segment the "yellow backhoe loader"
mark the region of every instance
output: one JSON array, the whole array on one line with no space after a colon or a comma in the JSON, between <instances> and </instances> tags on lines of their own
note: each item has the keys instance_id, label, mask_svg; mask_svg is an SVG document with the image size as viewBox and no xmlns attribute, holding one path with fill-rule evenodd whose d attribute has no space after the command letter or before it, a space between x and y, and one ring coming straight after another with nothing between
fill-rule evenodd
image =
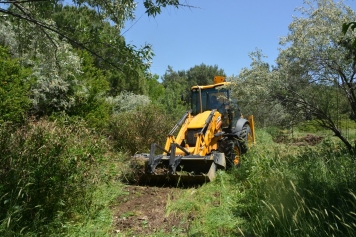
<instances>
[{"instance_id":1,"label":"yellow backhoe loader","mask_svg":"<svg viewBox=\"0 0 356 237\"><path fill-rule=\"evenodd\" d=\"M215 177L216 169L225 169L235 166L239 166L241 161L241 155L246 152L251 145L255 143L254 121L252 115L245 119L242 115L236 103L232 103L230 97L230 91L227 86L231 83L225 81L225 77L219 76L214 76L214 84L202 86L193 86L191 89L191 109L184 114L183 116L167 135L165 146L153 143L149 154L141 154L146 160L145 174L143 178L145 182L170 181L176 182L181 180L183 182L187 180L189 182L200 183L212 181ZM159 150L162 154L156 154Z\"/></svg>"}]
</instances>

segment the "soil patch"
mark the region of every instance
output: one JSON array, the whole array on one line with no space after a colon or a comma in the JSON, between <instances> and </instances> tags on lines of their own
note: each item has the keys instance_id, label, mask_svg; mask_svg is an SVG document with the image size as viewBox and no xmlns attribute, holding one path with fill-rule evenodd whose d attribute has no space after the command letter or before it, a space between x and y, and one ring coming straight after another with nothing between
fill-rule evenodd
<instances>
[{"instance_id":1,"label":"soil patch","mask_svg":"<svg viewBox=\"0 0 356 237\"><path fill-rule=\"evenodd\" d=\"M299 146L314 146L320 143L323 139L323 137L312 134L307 134L306 136L299 138L289 138L286 136L280 136L273 140L278 143L282 143L294 145Z\"/></svg>"},{"instance_id":2,"label":"soil patch","mask_svg":"<svg viewBox=\"0 0 356 237\"><path fill-rule=\"evenodd\" d=\"M307 134L306 136L301 138L295 139L295 140L292 144L299 146L306 146L306 145L310 146L314 146L318 144L322 141L323 137L311 134Z\"/></svg>"},{"instance_id":3,"label":"soil patch","mask_svg":"<svg viewBox=\"0 0 356 237\"><path fill-rule=\"evenodd\" d=\"M187 224L181 222L179 216L173 214L168 216L165 214L167 202L175 199L181 190L176 188L162 187L163 188L157 187L127 186L126 188L127 194L117 198L116 204L111 208L114 212L114 221L113 226L114 230L114 234L119 233L125 233L131 236L144 236L156 233L172 233L173 230L179 229L181 233L185 233L187 229Z\"/></svg>"}]
</instances>

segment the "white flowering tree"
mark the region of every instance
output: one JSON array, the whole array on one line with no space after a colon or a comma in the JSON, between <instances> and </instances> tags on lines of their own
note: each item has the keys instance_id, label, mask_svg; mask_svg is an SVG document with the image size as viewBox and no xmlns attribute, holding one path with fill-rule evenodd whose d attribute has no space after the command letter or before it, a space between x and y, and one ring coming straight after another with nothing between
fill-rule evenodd
<instances>
[{"instance_id":1,"label":"white flowering tree","mask_svg":"<svg viewBox=\"0 0 356 237\"><path fill-rule=\"evenodd\" d=\"M18 58L24 67L31 69L32 73L27 79L32 81L29 95L33 105L33 112L37 114L47 114L54 111L67 111L75 104L75 93L84 89L83 86L85 84L78 83L77 77L81 75L81 59L73 50L71 45L64 40L59 39L57 35L51 31L44 29L41 31L37 31L36 27L32 25L27 25L22 22L15 24L10 21L5 21L1 24L0 31L0 36L2 40L2 44L9 48L13 55ZM27 45L23 45L25 41Z\"/></svg>"},{"instance_id":2,"label":"white flowering tree","mask_svg":"<svg viewBox=\"0 0 356 237\"><path fill-rule=\"evenodd\" d=\"M349 150L353 149L354 145L340 128L341 120L350 118L356 122L356 101L355 86L356 64L356 49L352 46L356 35L352 30L342 35L342 27L344 23L351 22L355 18L355 14L351 8L345 5L342 1L337 3L331 0L311 0L304 2L304 6L297 9L301 12L300 17L294 17L293 21L289 26L289 34L279 40L282 48L276 61L278 66L271 68L262 60L264 56L260 50L250 54L252 61L250 68L243 68L237 76L230 78L233 83L233 91L243 110L256 115L256 119L259 123L269 125L277 124L291 125L307 119L315 119L321 126L330 130L344 143Z\"/></svg>"},{"instance_id":3,"label":"white flowering tree","mask_svg":"<svg viewBox=\"0 0 356 237\"><path fill-rule=\"evenodd\" d=\"M354 37L351 32L344 36L341 32L343 23L352 21L355 17L355 13L351 8L346 6L342 1L337 3L331 0L313 0L309 1L304 1L305 7L299 8L302 17L295 17L293 21L289 26L289 34L285 37L281 39L280 44L285 48L281 50L277 60L278 66L277 75L277 79L279 83L278 90L278 95L283 103L288 107L293 109L295 117L312 117L321 124L320 125L333 131L335 135L341 139L347 147L351 150L353 146L341 131L338 124L340 118L340 114L344 114L351 118L356 122L356 96L355 92L356 56L356 51L352 46L352 41Z\"/></svg>"},{"instance_id":4,"label":"white flowering tree","mask_svg":"<svg viewBox=\"0 0 356 237\"><path fill-rule=\"evenodd\" d=\"M232 83L232 98L236 99L242 113L246 116L252 114L254 115L256 123L260 126L269 126L288 125L286 121L290 121L289 115L274 94L276 86L278 83L278 79L277 72L271 69L268 63L267 63L262 60L266 57L259 48L255 51L250 53L249 55L252 61L249 68L243 68L238 75L228 78Z\"/></svg>"},{"instance_id":5,"label":"white flowering tree","mask_svg":"<svg viewBox=\"0 0 356 237\"><path fill-rule=\"evenodd\" d=\"M106 99L108 103L112 106L113 114L116 115L125 112L133 111L137 109L139 107L143 107L151 103L151 102L148 96L142 95L137 95L131 92L126 91L122 91L120 94L114 97L109 97Z\"/></svg>"},{"instance_id":6,"label":"white flowering tree","mask_svg":"<svg viewBox=\"0 0 356 237\"><path fill-rule=\"evenodd\" d=\"M121 31L128 20L133 20L137 3L132 0L75 0L66 2L59 0L35 1L37 0L21 1L1 1L0 12L0 43L9 48L13 56L20 59L23 66L32 69L32 75L35 81L31 90L31 97L35 114L48 114L54 111L70 111L72 115L78 107L76 103L88 100L91 89L90 83L91 78L86 78L86 70L82 68L83 51L89 52L93 58L93 64L100 75L103 75L111 87L97 92L98 96L108 92L114 96L119 95L122 90L132 91L137 94L147 94L146 78L150 76L148 72L153 54L150 46L137 47L126 43L125 38L121 35ZM144 5L149 16L154 16L160 13L162 8L167 6L182 7L178 0L144 0Z\"/></svg>"}]
</instances>

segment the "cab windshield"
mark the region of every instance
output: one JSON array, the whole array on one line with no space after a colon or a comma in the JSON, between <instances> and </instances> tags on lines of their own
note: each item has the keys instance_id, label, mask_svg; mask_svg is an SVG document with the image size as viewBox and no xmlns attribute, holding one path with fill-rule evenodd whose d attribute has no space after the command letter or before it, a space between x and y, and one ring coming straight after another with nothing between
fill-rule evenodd
<instances>
[{"instance_id":1,"label":"cab windshield","mask_svg":"<svg viewBox=\"0 0 356 237\"><path fill-rule=\"evenodd\" d=\"M201 104L200 101L200 96L199 89L193 89L191 92L191 101L192 115L195 115L201 112L203 112L209 110L216 109L220 112L223 113L225 109L224 105L228 102L229 96L229 92L227 89L219 87L214 87L216 88L202 89L201 92ZM202 110L200 107L202 104Z\"/></svg>"}]
</instances>

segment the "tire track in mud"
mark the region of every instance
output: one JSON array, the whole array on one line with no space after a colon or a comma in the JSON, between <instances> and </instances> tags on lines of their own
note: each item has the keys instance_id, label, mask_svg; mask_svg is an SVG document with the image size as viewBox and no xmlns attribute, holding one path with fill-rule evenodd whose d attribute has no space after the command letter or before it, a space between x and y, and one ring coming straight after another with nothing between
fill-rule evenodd
<instances>
[{"instance_id":1,"label":"tire track in mud","mask_svg":"<svg viewBox=\"0 0 356 237\"><path fill-rule=\"evenodd\" d=\"M128 236L145 236L157 233L172 233L172 229L179 229L183 233L187 232L188 224L186 223L182 223L178 215L174 214L167 216L166 211L167 202L176 200L182 190L178 188L164 187L138 186L129 185L124 188L125 194L118 197L114 205L111 207L114 213L113 220L113 235L119 234L124 234Z\"/></svg>"}]
</instances>

